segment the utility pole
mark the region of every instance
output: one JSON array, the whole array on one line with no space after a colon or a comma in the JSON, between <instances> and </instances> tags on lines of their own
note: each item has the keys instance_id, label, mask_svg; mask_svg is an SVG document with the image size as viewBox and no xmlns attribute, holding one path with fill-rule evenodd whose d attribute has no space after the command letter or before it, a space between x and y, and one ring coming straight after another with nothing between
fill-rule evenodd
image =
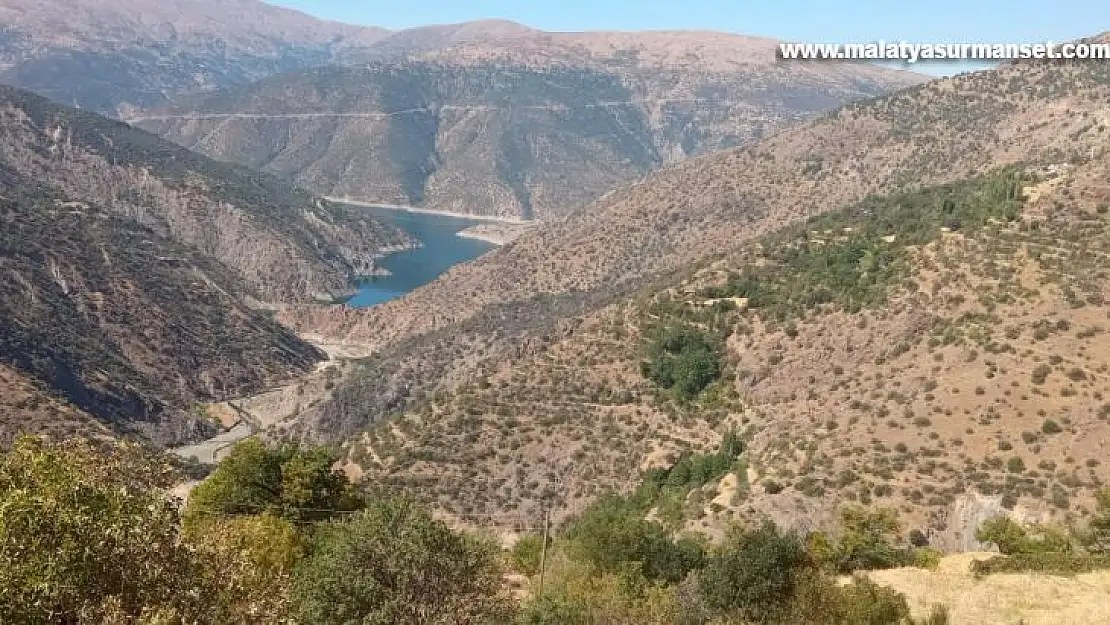
<instances>
[{"instance_id":1,"label":"utility pole","mask_svg":"<svg viewBox=\"0 0 1110 625\"><path fill-rule=\"evenodd\" d=\"M549 511L545 506L544 513L543 535L541 552L539 578L537 594L537 599L542 597L545 573L546 555L548 542L549 526Z\"/></svg>"}]
</instances>

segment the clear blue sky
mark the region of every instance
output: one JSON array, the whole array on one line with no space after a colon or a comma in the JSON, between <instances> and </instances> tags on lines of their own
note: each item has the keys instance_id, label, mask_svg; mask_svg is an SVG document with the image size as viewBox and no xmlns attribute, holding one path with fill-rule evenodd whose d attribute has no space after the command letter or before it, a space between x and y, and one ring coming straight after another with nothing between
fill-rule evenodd
<instances>
[{"instance_id":1,"label":"clear blue sky","mask_svg":"<svg viewBox=\"0 0 1110 625\"><path fill-rule=\"evenodd\" d=\"M489 18L511 19L544 30L573 30L711 29L783 39L816 42L890 40L925 41L989 41L993 42L1063 40L1110 30L1110 1L1098 0L712 0L273 0L274 4L290 6L324 18L395 29Z\"/></svg>"}]
</instances>

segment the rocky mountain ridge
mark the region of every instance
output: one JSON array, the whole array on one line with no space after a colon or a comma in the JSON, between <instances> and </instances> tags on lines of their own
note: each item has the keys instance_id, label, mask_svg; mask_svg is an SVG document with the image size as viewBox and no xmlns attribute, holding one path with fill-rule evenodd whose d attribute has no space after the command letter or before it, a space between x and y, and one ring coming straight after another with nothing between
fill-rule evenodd
<instances>
[{"instance_id":1,"label":"rocky mountain ridge","mask_svg":"<svg viewBox=\"0 0 1110 625\"><path fill-rule=\"evenodd\" d=\"M670 56L635 66L577 57L544 65L523 63L512 57L472 62L444 53L436 61L378 62L355 68L334 67L282 75L214 95L187 100L176 107L130 118L137 125L209 156L285 176L323 195L449 211L545 220L568 213L613 188L689 156L749 142L847 101L872 97L898 87L917 83L924 77L865 66L824 67L756 62L711 70L670 63ZM764 46L749 54L770 54Z\"/></svg>"},{"instance_id":2,"label":"rocky mountain ridge","mask_svg":"<svg viewBox=\"0 0 1110 625\"><path fill-rule=\"evenodd\" d=\"M371 58L391 57L491 38L518 36L531 31L518 24L493 20L392 31L381 28L331 22L256 0L126 0L118 3L101 0L5 0L0 3L0 23L4 23L0 45L0 81L36 91L59 102L113 116L127 115L136 110L167 105L186 95L245 84L274 74L336 63L357 62Z\"/></svg>"},{"instance_id":3,"label":"rocky mountain ridge","mask_svg":"<svg viewBox=\"0 0 1110 625\"><path fill-rule=\"evenodd\" d=\"M0 351L6 398L0 407L0 436L7 440L17 431L136 436L167 446L208 436L217 428L203 410L203 405L259 392L309 372L325 355L276 323L261 305L329 299L351 290L353 277L375 271L375 258L391 245L411 245L409 237L353 208L334 206L283 181L238 167L217 163L116 121L57 105L36 94L0 87Z\"/></svg>"}]
</instances>

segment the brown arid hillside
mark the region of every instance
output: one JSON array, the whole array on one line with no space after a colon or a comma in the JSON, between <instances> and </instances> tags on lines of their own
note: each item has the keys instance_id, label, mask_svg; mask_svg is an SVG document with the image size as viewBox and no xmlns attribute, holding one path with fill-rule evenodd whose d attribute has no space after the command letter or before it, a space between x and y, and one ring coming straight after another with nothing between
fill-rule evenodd
<instances>
[{"instance_id":1,"label":"brown arid hillside","mask_svg":"<svg viewBox=\"0 0 1110 625\"><path fill-rule=\"evenodd\" d=\"M61 439L73 436L89 437L110 436L109 430L86 413L52 396L39 384L6 365L0 365L0 449L6 449L19 434L30 433Z\"/></svg>"},{"instance_id":2,"label":"brown arid hillside","mask_svg":"<svg viewBox=\"0 0 1110 625\"><path fill-rule=\"evenodd\" d=\"M329 300L350 293L352 277L374 274L377 259L384 251L413 243L402 231L373 220L363 212L321 200L287 182L240 167L218 163L119 122L52 103L39 96L12 88L0 88L0 161L29 179L46 181L72 200L83 200L103 206L237 270L250 295L263 302Z\"/></svg>"},{"instance_id":3,"label":"brown arid hillside","mask_svg":"<svg viewBox=\"0 0 1110 625\"><path fill-rule=\"evenodd\" d=\"M262 392L312 371L324 354L276 323L262 304L329 299L350 292L353 277L374 272L376 257L391 246L412 244L400 230L380 224L358 210L334 206L276 178L206 159L121 123L53 104L39 96L9 88L0 91L0 306L0 365L4 372L1 436L6 439L21 431L55 434L88 432L141 437L158 444L173 445L208 437L218 429L204 405Z\"/></svg>"},{"instance_id":4,"label":"brown arid hillside","mask_svg":"<svg viewBox=\"0 0 1110 625\"><path fill-rule=\"evenodd\" d=\"M639 178L653 169L697 154L748 143L849 101L869 98L926 80L922 75L859 64L817 64L778 62L774 42L721 34L582 35L585 41L612 40L609 57L580 54L577 38L549 40L542 32L521 37L520 55L512 39L492 58L464 56L468 47L430 54L432 60L387 61L290 73L184 102L170 109L128 116L131 122L201 153L288 177L325 196L449 211L545 220L571 212L613 188ZM534 40L548 44L532 55ZM727 51L740 62L724 63Z\"/></svg>"},{"instance_id":5,"label":"brown arid hillside","mask_svg":"<svg viewBox=\"0 0 1110 625\"><path fill-rule=\"evenodd\" d=\"M0 170L0 274L0 363L6 372L15 371L35 385L10 382L27 399L5 398L4 436L20 431L54 433L81 424L79 410L96 418L116 435L138 435L159 444L173 444L210 435L216 429L198 405L258 392L309 371L324 355L245 302L251 290L231 269L134 221L87 200L73 199L58 188L25 176L6 164ZM62 400L76 409L61 408ZM43 392L59 399L43 398Z\"/></svg>"},{"instance_id":6,"label":"brown arid hillside","mask_svg":"<svg viewBox=\"0 0 1110 625\"><path fill-rule=\"evenodd\" d=\"M244 83L277 73L329 62L349 47L366 47L388 35L388 31L321 21L299 12L252 0L124 0L5 0L0 3L0 20L4 25L4 37L0 47L0 67L4 82L34 90L63 103L114 115L139 107L164 105L183 94Z\"/></svg>"},{"instance_id":7,"label":"brown arid hillside","mask_svg":"<svg viewBox=\"0 0 1110 625\"><path fill-rule=\"evenodd\" d=\"M1025 519L1064 521L1089 513L1091 491L1108 477L1103 461L1107 406L1105 281L1110 190L1105 184L1110 81L1105 64L1023 64L939 81L837 112L748 148L690 161L611 194L588 209L544 227L404 298L371 311L287 310L283 318L325 339L375 352L345 374L328 396L280 425L298 436L348 441L349 457L368 479L411 489L456 518L485 525L535 517L544 506L566 516L606 487L631 488L644 468L673 464L684 452L711 452L731 426L746 442L742 465L725 478L659 502L659 518L713 533L729 518L767 515L792 527L825 526L843 501L892 504L935 544L952 551L976 546L969 531L985 518L1006 511ZM689 380L712 381L689 395Z\"/></svg>"}]
</instances>

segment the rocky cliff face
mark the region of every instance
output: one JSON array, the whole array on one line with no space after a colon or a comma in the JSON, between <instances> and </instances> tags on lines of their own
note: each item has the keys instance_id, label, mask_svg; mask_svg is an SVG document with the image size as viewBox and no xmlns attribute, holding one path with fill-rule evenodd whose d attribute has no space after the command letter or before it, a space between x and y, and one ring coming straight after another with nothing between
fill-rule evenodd
<instances>
[{"instance_id":1,"label":"rocky cliff face","mask_svg":"<svg viewBox=\"0 0 1110 625\"><path fill-rule=\"evenodd\" d=\"M87 200L236 269L249 294L270 302L330 299L347 293L353 277L371 273L382 250L412 243L401 231L376 221L357 210L322 201L284 181L239 167L217 163L119 122L53 104L40 97L10 88L0 88L0 160L28 179L47 180L70 199Z\"/></svg>"},{"instance_id":2,"label":"rocky cliff face","mask_svg":"<svg viewBox=\"0 0 1110 625\"><path fill-rule=\"evenodd\" d=\"M210 156L286 176L321 194L458 212L545 219L565 214L611 189L663 165L707 151L745 143L848 100L869 97L918 80L912 75L863 67L824 73L809 67L756 66L722 69L620 65L572 59L570 64L527 65L510 57L459 63L443 58L436 62L377 63L357 68L332 67L274 77L242 88L184 102L173 109L135 116L133 123Z\"/></svg>"}]
</instances>

